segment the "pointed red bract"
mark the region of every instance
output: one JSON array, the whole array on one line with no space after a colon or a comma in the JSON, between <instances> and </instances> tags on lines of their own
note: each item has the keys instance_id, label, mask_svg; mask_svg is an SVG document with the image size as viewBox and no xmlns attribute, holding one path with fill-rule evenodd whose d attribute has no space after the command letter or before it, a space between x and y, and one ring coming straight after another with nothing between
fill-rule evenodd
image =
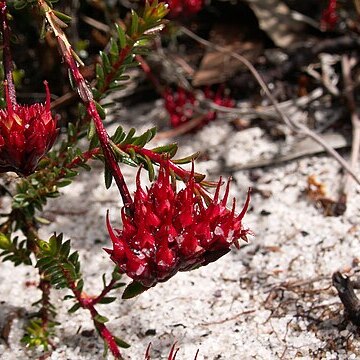
<instances>
[{"instance_id":1,"label":"pointed red bract","mask_svg":"<svg viewBox=\"0 0 360 360\"><path fill-rule=\"evenodd\" d=\"M5 83L5 93L8 106L4 109L0 109L0 172L13 171L22 176L26 176L34 172L38 162L52 146L57 136L56 121L51 115L50 106L50 92L47 84L45 81L46 95L46 99L45 104L38 103L28 106L26 105L12 104L9 97L7 85Z\"/></svg>"},{"instance_id":2,"label":"pointed red bract","mask_svg":"<svg viewBox=\"0 0 360 360\"><path fill-rule=\"evenodd\" d=\"M113 250L106 249L112 259L118 266L121 273L125 273L131 278L147 287L153 286L158 282L166 281L178 271L185 271L214 261L229 251L232 244L238 245L239 238L245 240L249 230L243 228L242 221L249 204L249 194L241 214L236 216L234 209L230 210L225 206L229 191L229 182L226 188L224 199L219 200L219 194L221 183L220 179L214 200L206 205L202 197L195 193L195 181L193 171L184 189L178 192L174 189L170 181L170 172L168 167L160 167L158 178L147 191L143 190L138 176L137 183L137 188L134 195L134 209L132 215L126 214L124 208L122 212L123 229L113 231L107 218L108 229L113 245Z\"/></svg>"}]
</instances>

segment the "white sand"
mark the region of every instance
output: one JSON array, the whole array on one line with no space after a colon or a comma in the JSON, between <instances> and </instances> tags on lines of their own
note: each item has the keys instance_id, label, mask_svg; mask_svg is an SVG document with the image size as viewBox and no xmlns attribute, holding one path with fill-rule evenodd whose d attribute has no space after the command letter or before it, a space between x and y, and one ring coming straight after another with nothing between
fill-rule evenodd
<instances>
[{"instance_id":1,"label":"white sand","mask_svg":"<svg viewBox=\"0 0 360 360\"><path fill-rule=\"evenodd\" d=\"M233 251L218 261L196 271L178 274L165 284L160 284L135 299L98 306L100 313L110 318L109 327L118 336L132 344L131 348L122 351L126 359L142 360L147 346L151 341L153 359L165 359L174 340L180 348L177 359L191 360L199 348L199 359L320 359L354 359L360 356L359 337L354 327L343 322L342 306L331 284L331 275L335 270L358 272L357 259L360 255L359 227L360 201L360 187L353 185L347 212L342 217L324 217L304 195L308 175L314 174L328 186L330 195L336 196L341 180L338 164L326 154L302 159L277 167L256 170L257 182L251 180L250 171L235 172L231 191L241 209L248 185L272 193L268 199L255 192L252 197L251 208L243 221L257 234L243 249ZM96 294L101 290L101 277L104 272L110 273L113 265L102 248L111 247L104 220L106 209L110 210L113 225L121 226L119 212L121 204L116 187L105 191L101 167L97 166L92 173L83 172L80 178L70 187L63 189L64 196L51 202L42 216L54 219L52 225L42 228L41 233L45 239L54 231L72 239L73 247L80 252L86 292ZM266 156L282 145L268 140L261 129L235 133L228 124L219 120L193 135L180 138L181 154L187 154L199 150L206 150L206 156L197 162L197 172L220 171L223 163L230 165ZM58 321L63 324L57 327L56 348L48 358L54 360L102 359L103 343L94 331L88 338L81 331L93 329L89 314L84 309L70 315L66 312L72 305L71 301L60 301L67 291L52 291L52 301L58 308ZM8 262L1 265L0 280L2 308L0 318L4 318L9 305L19 306L27 313L34 311L30 304L39 299L40 291L36 288L37 270L21 266L15 268ZM0 357L5 360L26 359L38 359L42 351L27 351L19 342L22 336L25 317L21 317L13 322L9 340L10 347L0 342ZM133 174L133 170L123 165L125 174ZM25 281L34 281L35 285L26 286ZM212 175L211 180L217 180L217 176Z\"/></svg>"}]
</instances>

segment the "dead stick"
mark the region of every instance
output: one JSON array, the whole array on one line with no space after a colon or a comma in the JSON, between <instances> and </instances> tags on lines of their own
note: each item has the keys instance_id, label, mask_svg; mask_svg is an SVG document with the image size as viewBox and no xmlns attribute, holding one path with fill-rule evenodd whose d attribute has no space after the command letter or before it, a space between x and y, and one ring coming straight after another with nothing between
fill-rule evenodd
<instances>
[{"instance_id":1,"label":"dead stick","mask_svg":"<svg viewBox=\"0 0 360 360\"><path fill-rule=\"evenodd\" d=\"M338 292L340 299L344 306L346 313L351 321L356 325L360 325L360 302L354 291L354 288L349 278L345 277L339 272L335 272L332 277L332 281L334 286Z\"/></svg>"},{"instance_id":2,"label":"dead stick","mask_svg":"<svg viewBox=\"0 0 360 360\"><path fill-rule=\"evenodd\" d=\"M351 76L351 70L354 64L352 64L353 60L346 55L342 56L342 67L343 77L345 89L345 96L347 100L349 110L350 110L352 126L352 140L351 159L350 164L353 170L356 171L360 148L360 120L357 112L355 100L353 91L354 85ZM348 173L345 177L343 193L346 198L350 190L351 184L351 179Z\"/></svg>"}]
</instances>

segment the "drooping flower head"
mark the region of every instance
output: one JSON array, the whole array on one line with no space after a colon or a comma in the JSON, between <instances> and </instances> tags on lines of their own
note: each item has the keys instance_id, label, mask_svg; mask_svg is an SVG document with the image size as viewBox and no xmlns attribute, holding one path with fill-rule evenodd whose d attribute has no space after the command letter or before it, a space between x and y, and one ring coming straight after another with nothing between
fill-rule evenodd
<instances>
[{"instance_id":1,"label":"drooping flower head","mask_svg":"<svg viewBox=\"0 0 360 360\"><path fill-rule=\"evenodd\" d=\"M123 207L122 212L123 229L119 230L113 230L107 217L107 226L113 245L113 250L104 249L111 255L111 259L116 263L120 271L146 287L154 286L158 282L166 281L178 271L186 271L204 265L216 260L228 252L232 244L239 248L238 239L245 240L249 230L243 228L242 221L249 204L249 194L243 209L238 216L235 212L235 200L231 211L226 206L229 190L229 181L223 199L219 201L219 195L221 184L221 178L218 184L214 198L210 201L205 202L203 198L195 192L195 180L193 171L184 189L177 192L171 183L169 167L161 166L157 180L146 191L141 187L139 173L136 180L137 186L134 196L134 208L132 214L128 215Z\"/></svg>"},{"instance_id":2,"label":"drooping flower head","mask_svg":"<svg viewBox=\"0 0 360 360\"><path fill-rule=\"evenodd\" d=\"M20 105L10 99L8 85L4 84L7 105L5 109L0 109L0 172L13 171L24 177L34 172L38 162L52 146L57 136L56 121L51 115L50 106L50 92L47 82L44 82L46 93L46 99L45 104L37 103L30 105Z\"/></svg>"}]
</instances>

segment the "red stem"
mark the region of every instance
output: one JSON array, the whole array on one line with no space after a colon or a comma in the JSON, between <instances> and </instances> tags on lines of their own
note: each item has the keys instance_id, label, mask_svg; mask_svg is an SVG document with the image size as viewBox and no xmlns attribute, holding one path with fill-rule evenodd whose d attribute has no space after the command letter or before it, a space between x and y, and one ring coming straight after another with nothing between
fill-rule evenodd
<instances>
[{"instance_id":1,"label":"red stem","mask_svg":"<svg viewBox=\"0 0 360 360\"><path fill-rule=\"evenodd\" d=\"M126 57L130 52L131 48L128 44L120 51L117 61L113 64L112 63L112 68L111 70L106 76L104 80L104 85L99 89L97 90L102 94L109 89L109 86L116 76Z\"/></svg>"},{"instance_id":2,"label":"red stem","mask_svg":"<svg viewBox=\"0 0 360 360\"><path fill-rule=\"evenodd\" d=\"M48 312L50 301L50 292L51 286L49 282L50 281L44 280L46 279L41 278L39 286L39 288L42 292L42 297L41 302L42 306L40 311L42 324L43 329L47 329L49 320L48 316Z\"/></svg>"},{"instance_id":3,"label":"red stem","mask_svg":"<svg viewBox=\"0 0 360 360\"><path fill-rule=\"evenodd\" d=\"M159 95L164 96L164 89L162 85L160 83L157 77L155 77L150 67L144 58L140 55L136 55L136 59L139 63L142 69L155 88L159 94Z\"/></svg>"},{"instance_id":4,"label":"red stem","mask_svg":"<svg viewBox=\"0 0 360 360\"><path fill-rule=\"evenodd\" d=\"M7 83L9 98L13 106L16 105L16 96L12 73L13 71L13 64L11 55L10 44L10 35L11 37L10 31L7 20L7 6L5 1L0 1L0 11L1 21L3 40L3 61L5 74L5 78ZM10 104L7 104L8 108L10 107Z\"/></svg>"},{"instance_id":5,"label":"red stem","mask_svg":"<svg viewBox=\"0 0 360 360\"><path fill-rule=\"evenodd\" d=\"M94 299L90 298L85 294L76 289L76 285L74 281L70 277L68 272L63 268L63 272L67 280L69 288L71 289L82 308L89 310L90 313L95 326L100 335L104 340L108 346L111 352L115 358L120 360L123 359L120 352L117 344L114 337L110 331L105 324L95 319L99 314L94 306Z\"/></svg>"},{"instance_id":6,"label":"red stem","mask_svg":"<svg viewBox=\"0 0 360 360\"><path fill-rule=\"evenodd\" d=\"M118 359L123 359L121 355L117 345L114 337L112 334L104 324L94 319L98 315L99 315L95 308L91 305L87 308L90 312L94 322L94 324L101 336L106 342L109 347L110 350L117 360Z\"/></svg>"},{"instance_id":7,"label":"red stem","mask_svg":"<svg viewBox=\"0 0 360 360\"><path fill-rule=\"evenodd\" d=\"M105 287L102 291L97 297L92 299L92 304L95 305L111 291L116 282L116 280L112 279L108 285L106 286Z\"/></svg>"},{"instance_id":8,"label":"red stem","mask_svg":"<svg viewBox=\"0 0 360 360\"><path fill-rule=\"evenodd\" d=\"M120 145L122 144L118 145L119 149L125 152L129 152L130 149L143 156L146 156L153 161L159 164L163 164L164 165L166 161L169 166L174 172L178 176L184 181L188 180L189 176L191 175L191 171L188 171L175 164L170 160L165 157L161 154L156 153L151 150L134 145L130 144ZM73 158L72 162L66 165L66 168L71 169L75 167L79 164L88 160L92 157L100 153L100 148L95 148L86 152L84 152L81 156ZM201 185L195 184L197 188L201 188Z\"/></svg>"},{"instance_id":9,"label":"red stem","mask_svg":"<svg viewBox=\"0 0 360 360\"><path fill-rule=\"evenodd\" d=\"M146 156L150 159L160 164L165 164L166 161L169 165L171 170L173 170L175 174L185 181L190 177L191 171L188 171L175 164L170 160L165 157L161 154L156 153L151 150L144 148L139 147L135 145L129 144L128 144L124 146L120 146L121 150L125 151L125 152L129 150L130 148L132 149L137 153L141 155Z\"/></svg>"},{"instance_id":10,"label":"red stem","mask_svg":"<svg viewBox=\"0 0 360 360\"><path fill-rule=\"evenodd\" d=\"M92 93L88 87L84 78L80 72L74 59L64 44L62 39L58 38L58 41L63 55L76 83L79 94L86 106L87 112L94 121L95 126L107 165L110 169L120 192L125 206L130 208L133 202L125 181L110 145L109 136L98 113Z\"/></svg>"}]
</instances>

